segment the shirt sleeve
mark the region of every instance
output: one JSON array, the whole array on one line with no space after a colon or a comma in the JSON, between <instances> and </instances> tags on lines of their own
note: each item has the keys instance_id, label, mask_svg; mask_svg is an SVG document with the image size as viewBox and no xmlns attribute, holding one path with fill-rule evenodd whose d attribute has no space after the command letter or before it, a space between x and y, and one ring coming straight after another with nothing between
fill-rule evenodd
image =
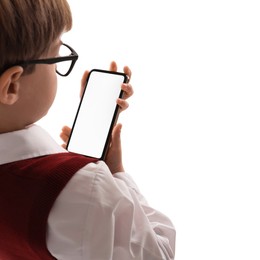
<instances>
[{"instance_id":1,"label":"shirt sleeve","mask_svg":"<svg viewBox=\"0 0 260 260\"><path fill-rule=\"evenodd\" d=\"M170 220L162 213L150 207L140 192L137 186L131 177L126 173L118 173L113 176L104 162L98 162L89 164L76 173L58 197L50 213L48 220L47 245L49 250L57 259L68 260L81 260L85 259L98 260L107 260L138 259L151 260L174 259L175 247L175 230Z\"/></svg>"}]
</instances>

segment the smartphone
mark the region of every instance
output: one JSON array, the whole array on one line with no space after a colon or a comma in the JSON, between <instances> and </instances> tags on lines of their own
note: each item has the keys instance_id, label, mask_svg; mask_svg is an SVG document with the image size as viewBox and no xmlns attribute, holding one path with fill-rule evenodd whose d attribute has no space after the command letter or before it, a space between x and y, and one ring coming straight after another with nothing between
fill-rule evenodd
<instances>
[{"instance_id":1,"label":"smartphone","mask_svg":"<svg viewBox=\"0 0 260 260\"><path fill-rule=\"evenodd\" d=\"M121 88L122 83L126 83L128 81L128 77L125 73L96 69L90 71L87 79L86 86L79 105L72 128L70 136L67 145L67 150L71 152L98 159L104 160L110 143L111 134L118 117L119 107L116 102L117 98L121 98L123 95Z\"/></svg>"}]
</instances>

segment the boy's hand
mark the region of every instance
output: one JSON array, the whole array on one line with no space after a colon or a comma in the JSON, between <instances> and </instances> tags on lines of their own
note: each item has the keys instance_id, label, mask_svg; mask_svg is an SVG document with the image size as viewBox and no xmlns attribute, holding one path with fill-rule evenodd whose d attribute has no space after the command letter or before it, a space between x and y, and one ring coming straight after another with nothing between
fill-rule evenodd
<instances>
[{"instance_id":1,"label":"boy's hand","mask_svg":"<svg viewBox=\"0 0 260 260\"><path fill-rule=\"evenodd\" d=\"M122 158L121 141L120 136L122 125L118 124L113 128L111 143L105 161L110 169L112 173L124 171L122 162ZM123 97L118 99L117 102L120 108L120 112L126 110L130 104L125 100L133 95L133 89L131 84L127 83L122 85L122 89L124 93ZM71 128L67 126L63 126L60 136L64 143L62 145L63 148L66 148L69 137L71 130ZM89 73L89 71L85 71L82 78L81 83L80 97L82 96L85 86L86 81ZM126 65L124 68L124 73L128 76L130 81L131 75L131 70ZM117 66L115 62L111 62L110 67L110 71L117 71Z\"/></svg>"},{"instance_id":2,"label":"boy's hand","mask_svg":"<svg viewBox=\"0 0 260 260\"><path fill-rule=\"evenodd\" d=\"M120 139L120 137L122 126L121 124L116 124L113 130L111 141L109 149L105 159L105 161L109 168L112 174L119 172L124 172L124 170L122 160L121 137ZM60 136L64 143L62 145L63 148L67 148L66 147L71 130L72 129L67 126L63 126Z\"/></svg>"},{"instance_id":3,"label":"boy's hand","mask_svg":"<svg viewBox=\"0 0 260 260\"><path fill-rule=\"evenodd\" d=\"M112 136L110 146L108 152L106 156L105 161L109 168L112 174L119 172L124 172L124 169L122 161L122 156L121 139L120 135L121 133L122 125L120 124L116 124L114 128L112 134Z\"/></svg>"}]
</instances>

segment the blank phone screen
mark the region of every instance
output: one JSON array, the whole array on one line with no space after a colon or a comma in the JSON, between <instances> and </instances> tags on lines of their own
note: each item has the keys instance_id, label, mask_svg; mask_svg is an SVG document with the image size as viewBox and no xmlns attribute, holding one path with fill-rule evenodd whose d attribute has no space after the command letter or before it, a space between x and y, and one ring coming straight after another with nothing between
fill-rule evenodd
<instances>
[{"instance_id":1,"label":"blank phone screen","mask_svg":"<svg viewBox=\"0 0 260 260\"><path fill-rule=\"evenodd\" d=\"M116 117L117 107L117 98L122 94L121 87L122 83L126 81L126 76L122 73L114 73L106 71L96 70L91 70L84 93L80 103L72 129L67 148L69 151L88 156L96 158L102 158L108 138L113 126Z\"/></svg>"}]
</instances>

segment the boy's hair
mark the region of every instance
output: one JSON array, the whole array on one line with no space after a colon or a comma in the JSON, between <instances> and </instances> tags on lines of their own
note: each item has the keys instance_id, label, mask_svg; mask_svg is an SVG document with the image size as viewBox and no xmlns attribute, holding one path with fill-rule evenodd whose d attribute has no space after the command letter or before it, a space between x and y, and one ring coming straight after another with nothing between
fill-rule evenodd
<instances>
[{"instance_id":1,"label":"boy's hair","mask_svg":"<svg viewBox=\"0 0 260 260\"><path fill-rule=\"evenodd\" d=\"M69 5L66 0L0 0L0 75L8 68L21 62L34 59L38 59L41 55L47 52L52 42L57 39L61 35L63 31L69 31L72 26L72 17Z\"/></svg>"}]
</instances>

